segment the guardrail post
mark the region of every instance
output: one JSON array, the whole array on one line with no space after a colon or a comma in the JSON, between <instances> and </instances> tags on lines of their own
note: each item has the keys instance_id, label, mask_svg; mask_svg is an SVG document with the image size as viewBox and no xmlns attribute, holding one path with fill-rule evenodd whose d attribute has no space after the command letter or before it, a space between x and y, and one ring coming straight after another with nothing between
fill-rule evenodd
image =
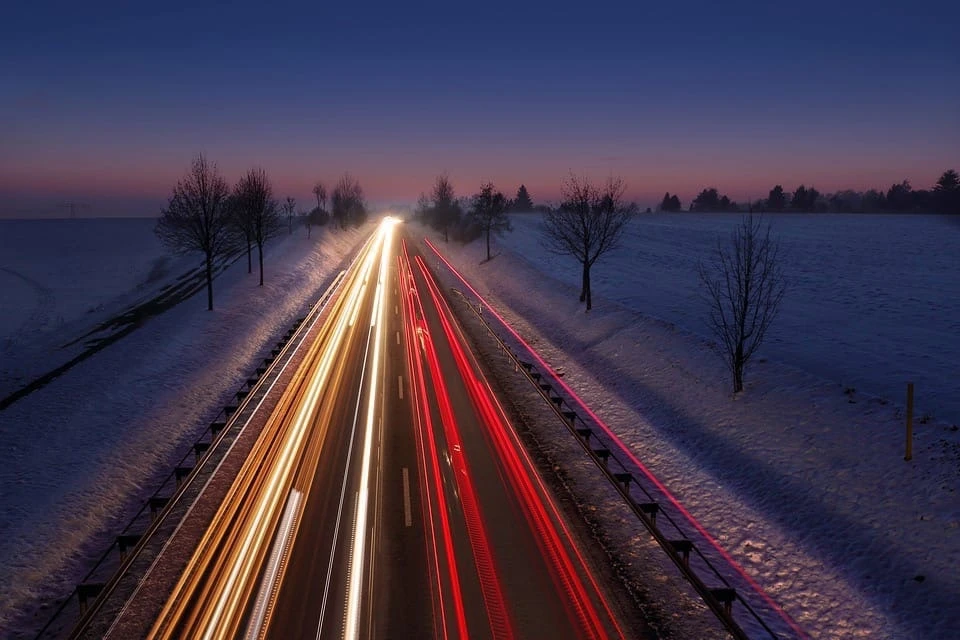
<instances>
[{"instance_id":1,"label":"guardrail post","mask_svg":"<svg viewBox=\"0 0 960 640\"><path fill-rule=\"evenodd\" d=\"M155 520L159 511L163 509L169 502L169 497L152 496L149 500L152 520Z\"/></svg>"},{"instance_id":2,"label":"guardrail post","mask_svg":"<svg viewBox=\"0 0 960 640\"><path fill-rule=\"evenodd\" d=\"M76 586L81 615L85 614L88 606L88 599L95 599L102 591L104 587L104 583L81 583Z\"/></svg>"},{"instance_id":3,"label":"guardrail post","mask_svg":"<svg viewBox=\"0 0 960 640\"><path fill-rule=\"evenodd\" d=\"M680 555L684 566L689 568L689 556L693 546L692 541L685 539L681 540L673 540L669 542L676 554Z\"/></svg>"},{"instance_id":4,"label":"guardrail post","mask_svg":"<svg viewBox=\"0 0 960 640\"><path fill-rule=\"evenodd\" d=\"M190 473L194 467L181 466L177 466L174 472L176 483L178 487L182 484L183 479L187 477Z\"/></svg>"},{"instance_id":5,"label":"guardrail post","mask_svg":"<svg viewBox=\"0 0 960 640\"><path fill-rule=\"evenodd\" d=\"M136 545L141 538L141 534L122 534L117 536L117 544L119 549L121 562L126 559L128 549Z\"/></svg>"},{"instance_id":6,"label":"guardrail post","mask_svg":"<svg viewBox=\"0 0 960 640\"><path fill-rule=\"evenodd\" d=\"M658 503L643 503L638 505L641 512L647 516L650 520L652 525L656 526L656 518L660 508Z\"/></svg>"},{"instance_id":7,"label":"guardrail post","mask_svg":"<svg viewBox=\"0 0 960 640\"><path fill-rule=\"evenodd\" d=\"M614 479L618 482L622 484L626 493L629 493L629 486L633 476L629 473L614 473Z\"/></svg>"},{"instance_id":8,"label":"guardrail post","mask_svg":"<svg viewBox=\"0 0 960 640\"><path fill-rule=\"evenodd\" d=\"M610 450L606 448L602 448L598 449L593 450L594 455L598 457L602 462L604 467L606 467L609 458L611 454Z\"/></svg>"},{"instance_id":9,"label":"guardrail post","mask_svg":"<svg viewBox=\"0 0 960 640\"><path fill-rule=\"evenodd\" d=\"M729 618L732 614L732 605L736 597L736 590L733 588L714 588L710 590L711 595L722 605L725 613Z\"/></svg>"}]
</instances>

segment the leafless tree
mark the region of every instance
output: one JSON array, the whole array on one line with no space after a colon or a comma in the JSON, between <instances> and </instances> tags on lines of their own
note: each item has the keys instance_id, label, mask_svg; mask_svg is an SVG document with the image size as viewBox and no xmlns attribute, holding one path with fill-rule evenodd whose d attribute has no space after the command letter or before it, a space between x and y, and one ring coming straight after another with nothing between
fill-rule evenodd
<instances>
[{"instance_id":1,"label":"leafless tree","mask_svg":"<svg viewBox=\"0 0 960 640\"><path fill-rule=\"evenodd\" d=\"M317 207L322 210L324 210L326 205L327 195L326 187L323 183L318 181L312 189L312 193L316 196L317 200Z\"/></svg>"},{"instance_id":2,"label":"leafless tree","mask_svg":"<svg viewBox=\"0 0 960 640\"><path fill-rule=\"evenodd\" d=\"M588 178L570 175L561 188L563 200L558 209L547 212L543 215L542 239L544 247L555 254L573 256L582 266L582 286L579 301L586 302L587 311L592 310L591 269L601 256L616 247L628 223L636 213L636 206L623 200L626 187L623 179L610 177L602 187L595 186Z\"/></svg>"},{"instance_id":3,"label":"leafless tree","mask_svg":"<svg viewBox=\"0 0 960 640\"><path fill-rule=\"evenodd\" d=\"M249 229L249 237L258 250L259 274L259 283L261 287L264 282L263 252L265 243L279 233L282 227L282 223L277 203L273 197L272 185L265 171L261 168L255 168L248 171L236 185L233 196L235 216L241 220L240 226Z\"/></svg>"},{"instance_id":4,"label":"leafless tree","mask_svg":"<svg viewBox=\"0 0 960 640\"><path fill-rule=\"evenodd\" d=\"M331 194L331 202L332 216L342 228L346 228L348 223L357 225L361 224L366 220L367 212L362 188L357 180L347 172L338 181Z\"/></svg>"},{"instance_id":5,"label":"leafless tree","mask_svg":"<svg viewBox=\"0 0 960 640\"><path fill-rule=\"evenodd\" d=\"M215 260L226 255L235 247L234 237L231 232L229 212L225 205L229 194L228 184L219 173L215 164L200 154L192 162L184 177L176 185L166 207L162 212L155 228L155 233L166 246L177 252L199 252L204 255L208 298L208 309L213 311L213 270Z\"/></svg>"},{"instance_id":6,"label":"leafless tree","mask_svg":"<svg viewBox=\"0 0 960 640\"><path fill-rule=\"evenodd\" d=\"M282 207L287 221L288 229L288 233L292 234L293 228L293 221L296 214L295 210L296 208L296 202L295 198L287 196Z\"/></svg>"},{"instance_id":7,"label":"leafless tree","mask_svg":"<svg viewBox=\"0 0 960 640\"><path fill-rule=\"evenodd\" d=\"M239 184L234 187L234 191L228 197L225 204L228 214L231 228L236 235L239 244L246 247L246 252L248 260L248 274L252 273L252 250L254 243L254 232L251 218L247 210L242 203L242 199L238 193Z\"/></svg>"},{"instance_id":8,"label":"leafless tree","mask_svg":"<svg viewBox=\"0 0 960 640\"><path fill-rule=\"evenodd\" d=\"M437 229L443 231L445 241L449 243L449 229L458 223L461 215L461 210L452 185L449 178L445 173L437 177L430 197L431 205L427 212L427 216L432 226Z\"/></svg>"},{"instance_id":9,"label":"leafless tree","mask_svg":"<svg viewBox=\"0 0 960 640\"><path fill-rule=\"evenodd\" d=\"M511 223L507 213L507 200L503 193L496 190L492 182L482 184L480 193L473 195L470 213L471 220L482 230L486 237L486 244L487 260L491 259L490 241L491 233L499 235L512 229Z\"/></svg>"},{"instance_id":10,"label":"leafless tree","mask_svg":"<svg viewBox=\"0 0 960 640\"><path fill-rule=\"evenodd\" d=\"M711 263L698 263L699 278L705 290L705 298L709 306L708 324L721 343L722 353L733 377L734 393L742 391L745 366L758 348L777 313L786 290L786 282L781 266L779 241L771 237L769 223L764 227L761 218L749 214L731 234L729 246L719 241Z\"/></svg>"}]
</instances>

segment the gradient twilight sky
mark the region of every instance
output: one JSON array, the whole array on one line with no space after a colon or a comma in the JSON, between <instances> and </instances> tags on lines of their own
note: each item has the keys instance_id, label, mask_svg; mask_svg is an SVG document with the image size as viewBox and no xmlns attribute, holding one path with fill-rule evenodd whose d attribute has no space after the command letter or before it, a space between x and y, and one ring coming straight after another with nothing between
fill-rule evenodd
<instances>
[{"instance_id":1,"label":"gradient twilight sky","mask_svg":"<svg viewBox=\"0 0 960 640\"><path fill-rule=\"evenodd\" d=\"M525 182L535 201L557 200L560 182L570 171L602 178L611 173L626 178L629 196L650 207L667 191L679 193L685 205L702 188L713 185L736 200L763 196L775 182L792 191L801 182L827 192L842 188L884 188L907 177L918 188L928 188L946 168L960 168L960 13L957 2L778 2L484 2L292 3L240 1L232 3L150 2L20 2L4 9L0 28L0 216L65 215L56 205L71 200L90 204L90 215L155 215L196 152L207 152L232 183L250 166L262 165L273 178L278 196L293 195L306 207L315 180L333 181L346 170L358 177L372 203L413 202L441 171L448 172L461 196L477 190L482 180L492 180L510 196Z\"/></svg>"}]
</instances>

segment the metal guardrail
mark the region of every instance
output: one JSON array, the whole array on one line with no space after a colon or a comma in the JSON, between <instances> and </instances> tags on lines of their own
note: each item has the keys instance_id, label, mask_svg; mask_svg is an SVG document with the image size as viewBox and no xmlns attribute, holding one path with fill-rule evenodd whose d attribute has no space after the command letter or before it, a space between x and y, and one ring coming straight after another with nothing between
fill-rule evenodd
<instances>
[{"instance_id":1,"label":"metal guardrail","mask_svg":"<svg viewBox=\"0 0 960 640\"><path fill-rule=\"evenodd\" d=\"M342 270L323 294L305 315L297 320L257 368L255 374L249 377L232 397L233 401L221 410L187 450L154 492L147 498L110 545L104 551L70 595L62 601L35 637L40 640L77 594L81 616L69 636L74 639L83 633L95 617L100 607L113 591L169 514L185 493L220 442L231 429L265 382L267 375L287 353L296 339L305 335L310 319L318 314L342 282L346 272ZM99 571L115 548L121 552L121 564L105 583L91 582L91 578ZM135 524L146 514L148 508L152 514L152 520L144 533L134 533ZM172 495L165 497L161 494L165 493L172 480L175 484ZM192 455L197 459L191 467L185 464ZM93 606L87 606L89 599L93 599Z\"/></svg>"},{"instance_id":2,"label":"metal guardrail","mask_svg":"<svg viewBox=\"0 0 960 640\"><path fill-rule=\"evenodd\" d=\"M780 638L762 617L703 553L678 523L649 490L637 481L629 467L616 454L616 447L610 447L601 434L583 419L572 405L557 392L532 363L521 359L485 319L480 309L460 290L452 288L453 292L465 303L515 365L515 371L522 373L547 403L615 490L619 493L634 514L731 635L739 640L750 638L733 617L733 603L740 603L749 616L772 638ZM709 587L691 564L691 554L706 568L707 577L711 576L723 586ZM629 492L632 483L642 492L645 499L639 499ZM663 526L665 520L678 537L671 537L669 528Z\"/></svg>"}]
</instances>

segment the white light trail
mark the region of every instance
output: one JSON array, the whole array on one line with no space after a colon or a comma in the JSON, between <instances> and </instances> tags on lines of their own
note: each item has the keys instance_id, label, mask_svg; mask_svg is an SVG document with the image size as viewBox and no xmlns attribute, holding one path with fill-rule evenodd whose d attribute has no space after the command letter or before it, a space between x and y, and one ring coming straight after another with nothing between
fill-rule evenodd
<instances>
[{"instance_id":1,"label":"white light trail","mask_svg":"<svg viewBox=\"0 0 960 640\"><path fill-rule=\"evenodd\" d=\"M369 508L369 495L370 473L374 427L376 414L378 383L381 376L380 363L383 339L382 322L379 329L375 330L376 321L383 313L383 304L378 304L375 308L371 329L374 334L374 347L371 378L364 438L357 512L354 527L354 543L351 556L349 578L347 606L347 615L344 637L352 640L360 637L359 618L363 573L362 569L365 553L367 521ZM382 294L382 290L390 260L390 252L394 221L388 217L380 226L384 236L378 280L378 296Z\"/></svg>"}]
</instances>

